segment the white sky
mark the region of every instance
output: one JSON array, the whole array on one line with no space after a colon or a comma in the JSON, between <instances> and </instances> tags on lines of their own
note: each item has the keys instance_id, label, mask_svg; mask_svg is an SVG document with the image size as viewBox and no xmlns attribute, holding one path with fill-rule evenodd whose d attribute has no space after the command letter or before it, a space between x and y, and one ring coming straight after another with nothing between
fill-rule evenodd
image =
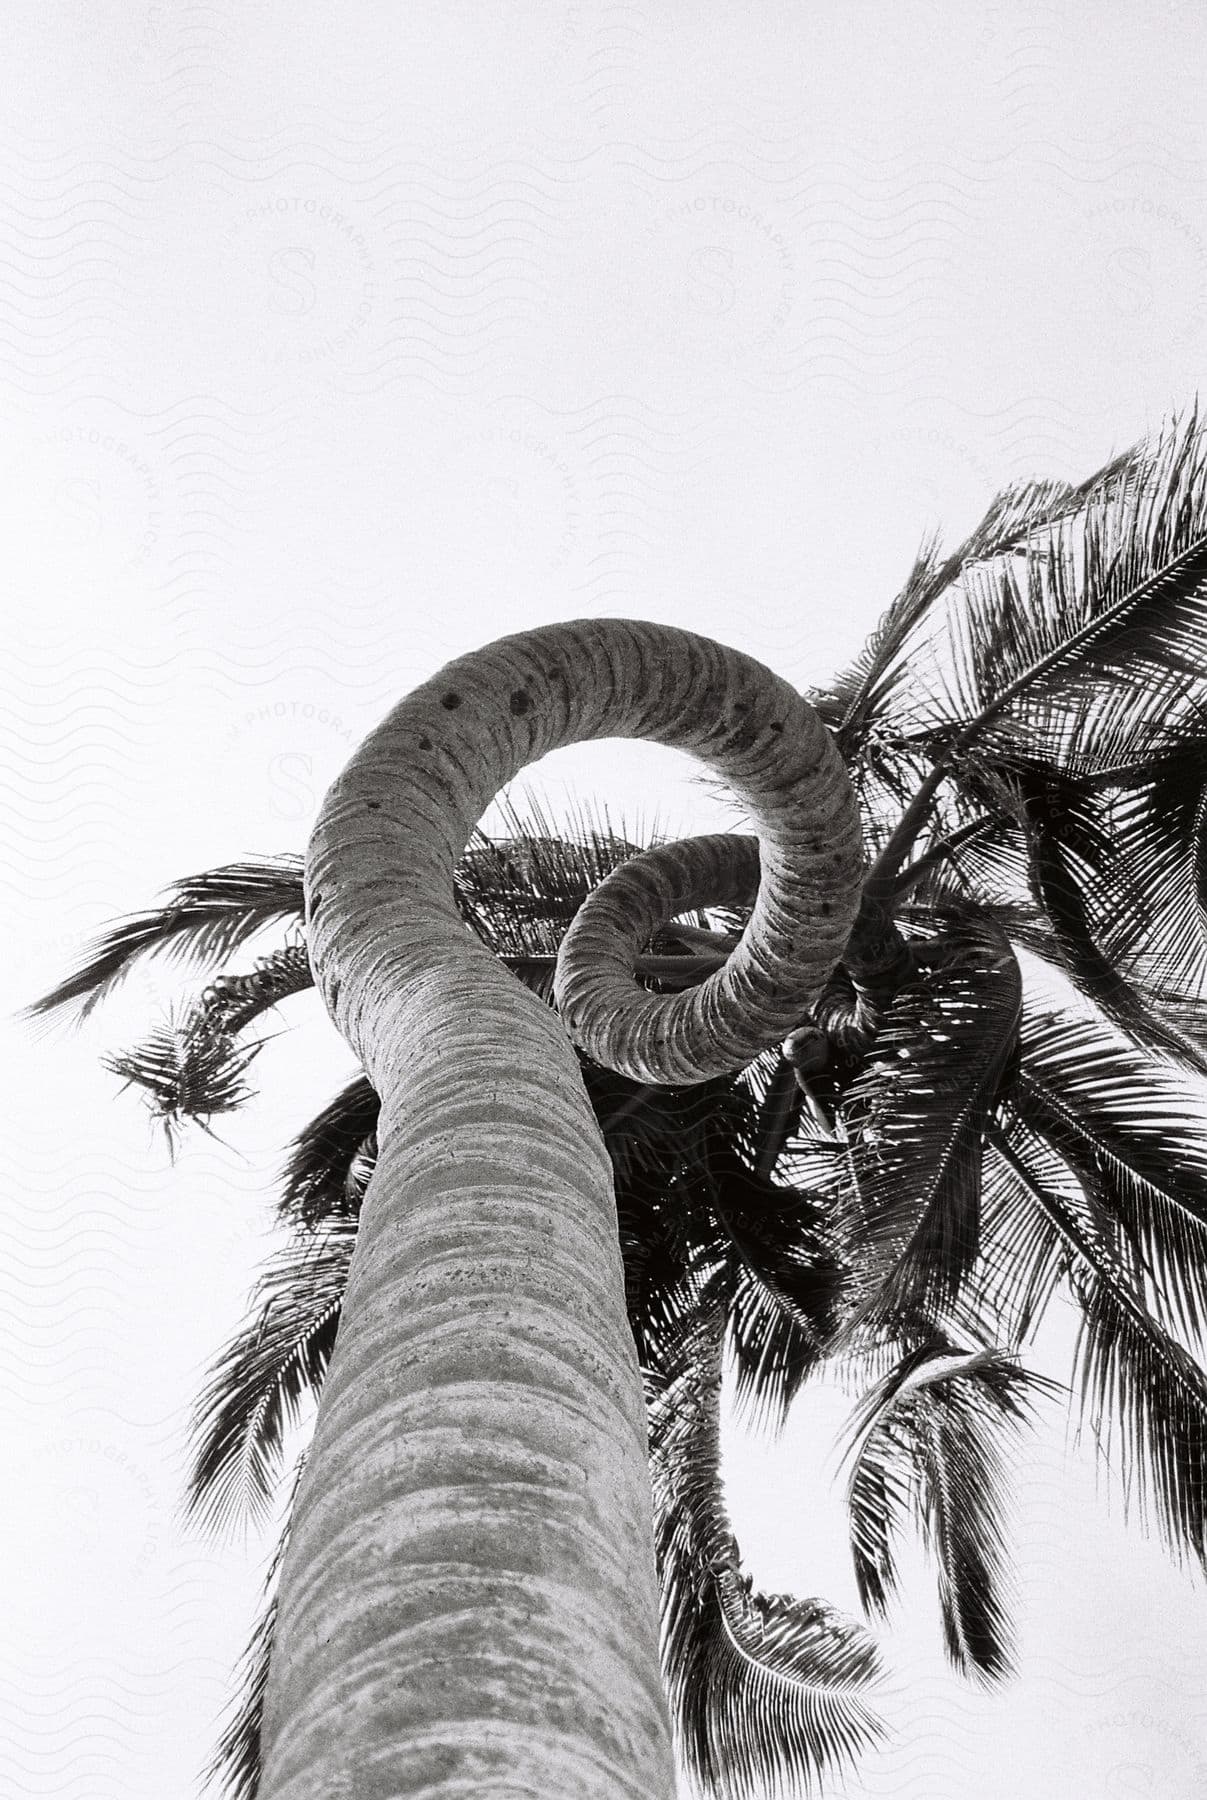
<instances>
[{"instance_id":1,"label":"white sky","mask_svg":"<svg viewBox=\"0 0 1207 1800\"><path fill-rule=\"evenodd\" d=\"M287 1004L301 1030L260 1057L264 1101L221 1144L199 1139L172 1170L138 1103L98 1066L101 1051L138 1037L170 992L161 974L137 977L98 1028L31 1041L10 1011L51 984L97 927L149 903L168 880L245 854L302 848L318 801L359 737L403 691L451 657L508 629L591 613L663 618L721 636L808 685L854 652L932 526L956 534L1008 480L1035 474L1080 477L1196 394L1207 344L1207 29L1197 6L892 3L529 4L87 6L13 0L0 121L0 527L14 644L3 678L7 1094L0 1543L0 1790L65 1800L192 1800L249 1621L265 1542L231 1550L182 1531L177 1516L186 1414L207 1363L240 1319L266 1229L279 1150L336 1088L348 1061L310 994ZM949 1677L941 1660L932 1585L919 1568L890 1650L894 1739L843 1792L917 1800L1200 1795L1206 1785L1203 1592L1096 1500L1088 1458L1066 1460L1056 1424L1019 1456L1022 1678L989 1698ZM727 1469L734 1511L759 1582L853 1600L838 1510L827 1485L841 1404L824 1392L802 1409L776 1453L734 1434ZM550 760L547 783L692 828L708 821L677 760L612 744Z\"/></svg>"}]
</instances>

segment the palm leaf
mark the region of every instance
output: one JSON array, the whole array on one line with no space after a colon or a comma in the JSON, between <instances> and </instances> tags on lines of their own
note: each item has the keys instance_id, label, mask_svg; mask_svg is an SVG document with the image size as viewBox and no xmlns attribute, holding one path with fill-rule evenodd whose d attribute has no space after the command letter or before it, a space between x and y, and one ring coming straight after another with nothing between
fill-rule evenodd
<instances>
[{"instance_id":1,"label":"palm leaf","mask_svg":"<svg viewBox=\"0 0 1207 1800\"><path fill-rule=\"evenodd\" d=\"M1038 535L1082 511L1091 498L1119 491L1135 479L1139 454L1133 450L1114 460L1077 487L1054 481L1028 481L1007 490L994 499L983 519L953 552L942 558L933 544L923 549L906 583L850 671L827 693L817 697L847 759L865 763L869 753L868 734L871 724L901 730L919 711L919 674L924 670L923 681L935 671L918 653L919 628L929 622L937 603L946 597L971 566L1016 554Z\"/></svg>"},{"instance_id":2,"label":"palm leaf","mask_svg":"<svg viewBox=\"0 0 1207 1800\"><path fill-rule=\"evenodd\" d=\"M102 1058L102 1066L123 1078L123 1085L142 1089L154 1117L163 1124L170 1149L175 1151L180 1125L188 1118L205 1126L209 1119L239 1109L254 1092L245 1079L246 1070L264 1045L262 1041L238 1045L225 1036L198 1037L191 1028L191 1019L170 1017L166 1023L156 1029L133 1051Z\"/></svg>"},{"instance_id":3,"label":"palm leaf","mask_svg":"<svg viewBox=\"0 0 1207 1800\"><path fill-rule=\"evenodd\" d=\"M686 1323L651 1407L651 1472L655 1505L655 1539L663 1594L663 1664L681 1759L692 1778L720 1800L735 1800L759 1787L791 1782L810 1787L829 1769L848 1763L880 1733L863 1695L879 1669L875 1646L864 1630L821 1603L757 1593L741 1571L737 1547L724 1512L719 1479L719 1394L724 1285L704 1277L683 1309Z\"/></svg>"},{"instance_id":4,"label":"palm leaf","mask_svg":"<svg viewBox=\"0 0 1207 1800\"><path fill-rule=\"evenodd\" d=\"M1134 1245L1132 1274L1146 1303L1174 1313L1183 1329L1199 1334L1207 1321L1207 1135L1185 1093L1159 1066L1116 1040L1095 1022L1057 1013L1024 1020L1020 1063L1008 1104L1009 1111L1047 1141L1097 1203L1100 1212L1117 1221L1116 1251L1125 1258Z\"/></svg>"},{"instance_id":5,"label":"palm leaf","mask_svg":"<svg viewBox=\"0 0 1207 1800\"><path fill-rule=\"evenodd\" d=\"M991 733L1008 741L1048 747L1085 728L1080 716L1088 700L1105 736L1127 711L1130 734L1159 723L1203 681L1204 581L1207 576L1207 454L1199 421L1195 416L1174 426L1134 468L1132 479L1097 489L1071 519L1049 534L1039 552L1026 556L1021 576L1017 559L1002 559L968 573L958 613L951 615L963 692L959 711L968 722L961 741Z\"/></svg>"},{"instance_id":6,"label":"palm leaf","mask_svg":"<svg viewBox=\"0 0 1207 1800\"><path fill-rule=\"evenodd\" d=\"M141 956L155 951L205 967L219 964L256 932L283 918L300 919L303 913L302 858L291 855L233 863L173 884L166 906L122 922L108 931L87 950L81 965L52 991L26 1008L27 1017L42 1017L70 1004L80 1003L79 1017L86 1017Z\"/></svg>"},{"instance_id":7,"label":"palm leaf","mask_svg":"<svg viewBox=\"0 0 1207 1800\"><path fill-rule=\"evenodd\" d=\"M282 1220L314 1227L329 1219L356 1215L375 1160L379 1099L369 1080L362 1075L350 1082L332 1102L307 1125L290 1146L278 1208Z\"/></svg>"},{"instance_id":8,"label":"palm leaf","mask_svg":"<svg viewBox=\"0 0 1207 1800\"><path fill-rule=\"evenodd\" d=\"M1160 978L1173 976L1181 986L1203 989L1207 979L1207 741L1196 732L1171 729L1143 766L1130 771L1124 782L1094 796L1099 810L1106 814L1114 862L1124 871L1128 887L1142 887L1149 904L1138 931L1127 913L1117 918L1115 908L1107 908L1102 933L1105 951L1116 966L1131 966Z\"/></svg>"},{"instance_id":9,"label":"palm leaf","mask_svg":"<svg viewBox=\"0 0 1207 1800\"><path fill-rule=\"evenodd\" d=\"M728 1316L728 1345L733 1357L738 1410L753 1422L775 1430L783 1426L792 1403L821 1358L817 1331L802 1324L790 1309L747 1266L737 1266Z\"/></svg>"},{"instance_id":10,"label":"palm leaf","mask_svg":"<svg viewBox=\"0 0 1207 1800\"><path fill-rule=\"evenodd\" d=\"M221 1355L199 1404L195 1427L198 1437L189 1487L189 1513L211 1528L224 1529L244 1518L260 1524L269 1512L282 1465L286 1431L300 1420L302 1398L318 1395L334 1343L358 1222L355 1218L331 1218L316 1233L291 1240L274 1259L256 1287L257 1312Z\"/></svg>"},{"instance_id":11,"label":"palm leaf","mask_svg":"<svg viewBox=\"0 0 1207 1800\"><path fill-rule=\"evenodd\" d=\"M914 1303L954 1298L972 1265L977 1249L984 1128L1015 1046L1021 1009L1021 978L1005 933L987 919L953 919L946 935L927 948L927 965L898 991L863 1068L839 1103L851 1140L860 1201L845 1254L860 1266L866 1297L854 1316L856 1320L909 1310Z\"/></svg>"},{"instance_id":12,"label":"palm leaf","mask_svg":"<svg viewBox=\"0 0 1207 1800\"><path fill-rule=\"evenodd\" d=\"M940 1338L910 1354L865 1396L855 1414L848 1496L852 1550L861 1598L868 1612L883 1613L898 1583L893 1541L912 1520L936 1556L945 1645L952 1663L963 1672L997 1680L1012 1667L1012 1634L1005 1603L1008 1557L1002 1496L1005 1485L1004 1434L1024 1421L1032 1394L1057 1386L1021 1368L1014 1358L995 1348L964 1352Z\"/></svg>"},{"instance_id":13,"label":"palm leaf","mask_svg":"<svg viewBox=\"0 0 1207 1800\"><path fill-rule=\"evenodd\" d=\"M1146 1004L1136 987L1120 970L1118 960L1106 954L1100 945L1101 919L1110 919L1117 937L1123 931L1133 943L1148 924L1149 911L1139 886L1139 871L1129 872L1122 866L1106 836L1088 812L1078 809L1066 783L1057 799L1053 782L1044 797L1035 796L1027 813L1034 893L1059 945L1061 965L1079 989L1138 1045L1172 1057L1205 1074L1207 1058L1200 1046Z\"/></svg>"},{"instance_id":14,"label":"palm leaf","mask_svg":"<svg viewBox=\"0 0 1207 1800\"><path fill-rule=\"evenodd\" d=\"M314 984L305 946L289 946L257 961L252 973L217 978L185 1014L156 1029L144 1043L132 1051L105 1060L103 1064L146 1092L154 1114L163 1121L171 1142L185 1118L203 1122L216 1114L230 1112L245 1102L251 1091L242 1077L265 1040L241 1044L238 1037L250 1024L285 998Z\"/></svg>"},{"instance_id":15,"label":"palm leaf","mask_svg":"<svg viewBox=\"0 0 1207 1800\"><path fill-rule=\"evenodd\" d=\"M207 1778L220 1781L228 1800L257 1800L262 1772L261 1739L264 1706L277 1613L276 1594L270 1591L263 1601L240 1667L238 1698L206 1772ZM285 1549L283 1539L278 1555Z\"/></svg>"},{"instance_id":16,"label":"palm leaf","mask_svg":"<svg viewBox=\"0 0 1207 1800\"><path fill-rule=\"evenodd\" d=\"M612 869L640 852L622 826L613 826L605 808L597 812L581 804L568 829L555 825L535 800L530 799L524 814L505 801L499 804L510 835L496 840L477 831L455 873L455 891L464 918L496 953L511 960L556 954L563 934L583 901Z\"/></svg>"},{"instance_id":17,"label":"palm leaf","mask_svg":"<svg viewBox=\"0 0 1207 1800\"><path fill-rule=\"evenodd\" d=\"M1084 1195L1080 1202L1033 1177L1028 1129L1013 1121L1004 1129L994 1129L993 1143L1034 1206L1044 1213L1062 1239L1068 1254L1070 1282L1083 1318L1076 1359L1083 1415L1103 1449L1122 1470L1125 1497L1154 1522L1170 1549L1178 1556L1189 1554L1207 1568L1207 1378L1190 1354L1153 1319L1127 1269L1112 1248L1109 1230L1101 1230L1095 1206Z\"/></svg>"},{"instance_id":18,"label":"palm leaf","mask_svg":"<svg viewBox=\"0 0 1207 1800\"><path fill-rule=\"evenodd\" d=\"M1063 1291L1070 1263L1068 1248L1048 1216L1032 1204L1029 1187L1000 1156L989 1134L983 1166L980 1251L966 1297L992 1327L986 1334L1013 1346L1025 1344L1033 1338L1054 1298ZM1030 1182L1040 1185L1071 1183L1071 1172L1043 1139L1033 1134L1024 1153L1016 1146Z\"/></svg>"},{"instance_id":19,"label":"palm leaf","mask_svg":"<svg viewBox=\"0 0 1207 1800\"><path fill-rule=\"evenodd\" d=\"M1161 921L1163 865L1152 858L1153 843L1128 832L1127 812L1108 802L1085 780L1068 775L1057 765L1017 756L992 768L983 764L971 780L976 795L998 806L997 828L953 852L951 862L993 912L999 912L998 899L1025 875L1035 908L1031 919L1017 915L1007 927L1014 941L1055 963L1076 987L1136 1044L1207 1074L1207 1050L1186 1027L1187 1015L1145 975L1148 970L1167 971L1175 957L1168 930ZM1183 965L1183 980L1194 975Z\"/></svg>"}]
</instances>

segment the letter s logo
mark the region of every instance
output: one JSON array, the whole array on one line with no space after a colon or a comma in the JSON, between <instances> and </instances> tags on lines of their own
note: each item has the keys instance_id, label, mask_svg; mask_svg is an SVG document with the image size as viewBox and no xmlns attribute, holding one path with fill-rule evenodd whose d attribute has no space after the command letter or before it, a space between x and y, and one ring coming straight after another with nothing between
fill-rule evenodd
<instances>
[{"instance_id":1,"label":"letter s logo","mask_svg":"<svg viewBox=\"0 0 1207 1800\"><path fill-rule=\"evenodd\" d=\"M692 303L698 310L719 315L731 310L737 298L737 288L730 277L734 261L733 252L725 245L715 245L701 248L692 253L689 263L689 289Z\"/></svg>"},{"instance_id":2,"label":"letter s logo","mask_svg":"<svg viewBox=\"0 0 1207 1800\"><path fill-rule=\"evenodd\" d=\"M311 780L314 759L308 754L296 751L286 751L274 755L269 761L270 789L270 806L274 816L291 821L299 821L313 818L317 809L316 798Z\"/></svg>"},{"instance_id":3,"label":"letter s logo","mask_svg":"<svg viewBox=\"0 0 1207 1800\"><path fill-rule=\"evenodd\" d=\"M314 251L306 246L292 246L274 250L268 261L269 274L276 286L270 296L270 304L275 312L298 318L313 310L317 302L317 289L309 274L314 269L316 260Z\"/></svg>"},{"instance_id":4,"label":"letter s logo","mask_svg":"<svg viewBox=\"0 0 1207 1800\"><path fill-rule=\"evenodd\" d=\"M1114 299L1120 310L1129 316L1138 317L1152 311L1155 299L1153 283L1149 278L1152 261L1150 251L1140 246L1129 246L1115 249L1107 259L1107 268Z\"/></svg>"},{"instance_id":5,"label":"letter s logo","mask_svg":"<svg viewBox=\"0 0 1207 1800\"><path fill-rule=\"evenodd\" d=\"M1149 1765L1134 1763L1117 1764L1108 1772L1107 1791L1112 1800L1149 1800L1158 1793L1154 1770Z\"/></svg>"},{"instance_id":6,"label":"letter s logo","mask_svg":"<svg viewBox=\"0 0 1207 1800\"><path fill-rule=\"evenodd\" d=\"M95 543L101 538L103 530L103 516L100 487L84 477L68 477L60 482L56 490L56 498L70 521L70 533L79 541Z\"/></svg>"}]
</instances>

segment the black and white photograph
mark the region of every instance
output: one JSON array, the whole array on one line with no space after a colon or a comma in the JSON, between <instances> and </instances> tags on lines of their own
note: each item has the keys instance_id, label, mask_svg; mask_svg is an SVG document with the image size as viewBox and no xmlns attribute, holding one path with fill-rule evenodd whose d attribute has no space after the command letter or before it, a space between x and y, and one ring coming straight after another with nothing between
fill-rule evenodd
<instances>
[{"instance_id":1,"label":"black and white photograph","mask_svg":"<svg viewBox=\"0 0 1207 1800\"><path fill-rule=\"evenodd\" d=\"M39 1800L1203 1800L1207 1764L1207 16L1188 0L813 0L373 2L9 0L0 83L0 523L6 1169L0 1291L0 1795Z\"/></svg>"}]
</instances>

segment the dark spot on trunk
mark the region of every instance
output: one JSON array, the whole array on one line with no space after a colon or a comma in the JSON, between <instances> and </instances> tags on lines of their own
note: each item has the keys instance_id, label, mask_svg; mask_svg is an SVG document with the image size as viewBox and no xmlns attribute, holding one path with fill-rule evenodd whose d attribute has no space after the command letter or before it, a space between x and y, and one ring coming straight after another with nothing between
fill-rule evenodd
<instances>
[{"instance_id":1,"label":"dark spot on trunk","mask_svg":"<svg viewBox=\"0 0 1207 1800\"><path fill-rule=\"evenodd\" d=\"M461 697L454 692L449 692L441 697L441 705L447 710L454 710L460 706L461 702Z\"/></svg>"},{"instance_id":2,"label":"dark spot on trunk","mask_svg":"<svg viewBox=\"0 0 1207 1800\"><path fill-rule=\"evenodd\" d=\"M310 906L310 914L312 918L317 914L322 901L322 896L321 891L316 891L313 896Z\"/></svg>"},{"instance_id":3,"label":"dark spot on trunk","mask_svg":"<svg viewBox=\"0 0 1207 1800\"><path fill-rule=\"evenodd\" d=\"M527 690L522 687L512 692L509 699L509 708L512 715L517 716L522 716L530 710L532 703L531 697Z\"/></svg>"},{"instance_id":4,"label":"dark spot on trunk","mask_svg":"<svg viewBox=\"0 0 1207 1800\"><path fill-rule=\"evenodd\" d=\"M337 1005L340 992L340 983L338 979L333 979L329 982L328 989L328 997L330 1009L334 1011Z\"/></svg>"},{"instance_id":5,"label":"dark spot on trunk","mask_svg":"<svg viewBox=\"0 0 1207 1800\"><path fill-rule=\"evenodd\" d=\"M784 724L779 721L771 721L769 728L773 733L780 734L784 731Z\"/></svg>"},{"instance_id":6,"label":"dark spot on trunk","mask_svg":"<svg viewBox=\"0 0 1207 1800\"><path fill-rule=\"evenodd\" d=\"M432 740L425 735L421 735L418 739L418 747L422 750L430 750L432 747Z\"/></svg>"},{"instance_id":7,"label":"dark spot on trunk","mask_svg":"<svg viewBox=\"0 0 1207 1800\"><path fill-rule=\"evenodd\" d=\"M381 810L381 803L377 801L367 801L366 804L367 810L374 812Z\"/></svg>"}]
</instances>

